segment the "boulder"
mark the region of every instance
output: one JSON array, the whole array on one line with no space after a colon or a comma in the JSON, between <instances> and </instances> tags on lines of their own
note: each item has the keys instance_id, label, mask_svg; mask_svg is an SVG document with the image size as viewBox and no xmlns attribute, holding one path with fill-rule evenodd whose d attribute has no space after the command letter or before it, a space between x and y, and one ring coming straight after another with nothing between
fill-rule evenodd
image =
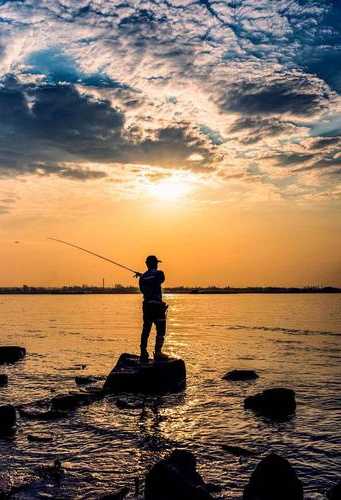
<instances>
[{"instance_id":1,"label":"boulder","mask_svg":"<svg viewBox=\"0 0 341 500\"><path fill-rule=\"evenodd\" d=\"M267 390L255 395L247 397L244 401L244 405L245 409L250 409L266 416L277 418L286 417L294 413L296 408L295 393L293 390L284 388L275 388Z\"/></svg>"},{"instance_id":2,"label":"boulder","mask_svg":"<svg viewBox=\"0 0 341 500\"><path fill-rule=\"evenodd\" d=\"M223 377L223 379L233 381L242 381L253 380L259 378L258 374L253 370L236 369L226 373Z\"/></svg>"},{"instance_id":3,"label":"boulder","mask_svg":"<svg viewBox=\"0 0 341 500\"><path fill-rule=\"evenodd\" d=\"M14 346L0 346L0 364L9 363L13 363L24 358L26 354L26 349L22 347Z\"/></svg>"},{"instance_id":4,"label":"boulder","mask_svg":"<svg viewBox=\"0 0 341 500\"><path fill-rule=\"evenodd\" d=\"M186 382L186 370L184 360L173 358L155 362L151 360L145 363L140 362L139 356L131 354L123 353L120 357L116 365L110 373L107 378L104 385L104 390L111 393L126 392L159 393L157 392L176 392L184 389Z\"/></svg>"},{"instance_id":5,"label":"boulder","mask_svg":"<svg viewBox=\"0 0 341 500\"><path fill-rule=\"evenodd\" d=\"M340 500L341 498L341 481L338 482L338 483L328 490L327 495L328 500Z\"/></svg>"},{"instance_id":6,"label":"boulder","mask_svg":"<svg viewBox=\"0 0 341 500\"><path fill-rule=\"evenodd\" d=\"M5 386L8 384L8 376L5 374L0 374L0 387Z\"/></svg>"},{"instance_id":7,"label":"boulder","mask_svg":"<svg viewBox=\"0 0 341 500\"><path fill-rule=\"evenodd\" d=\"M207 486L200 475L196 470L196 460L194 456L191 452L183 450L174 450L168 457L154 465L150 471L146 474L145 489L145 500L209 500L213 499Z\"/></svg>"},{"instance_id":8,"label":"boulder","mask_svg":"<svg viewBox=\"0 0 341 500\"><path fill-rule=\"evenodd\" d=\"M287 460L273 453L263 459L256 467L251 476L249 483L244 489L243 500L303 500L303 487L301 481L298 479L295 471Z\"/></svg>"},{"instance_id":9,"label":"boulder","mask_svg":"<svg viewBox=\"0 0 341 500\"><path fill-rule=\"evenodd\" d=\"M14 428L16 424L16 410L14 406L9 404L7 405L1 405L0 408L0 432L6 432Z\"/></svg>"}]
</instances>

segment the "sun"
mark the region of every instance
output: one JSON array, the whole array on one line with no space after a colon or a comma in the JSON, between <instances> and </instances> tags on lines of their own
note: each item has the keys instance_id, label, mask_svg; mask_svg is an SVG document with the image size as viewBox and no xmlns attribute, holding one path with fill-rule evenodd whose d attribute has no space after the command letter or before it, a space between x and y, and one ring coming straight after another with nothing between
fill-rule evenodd
<instances>
[{"instance_id":1,"label":"sun","mask_svg":"<svg viewBox=\"0 0 341 500\"><path fill-rule=\"evenodd\" d=\"M182 177L169 177L171 178L164 179L149 185L149 192L151 196L159 200L170 201L175 201L185 197L192 189L192 187L189 179Z\"/></svg>"}]
</instances>

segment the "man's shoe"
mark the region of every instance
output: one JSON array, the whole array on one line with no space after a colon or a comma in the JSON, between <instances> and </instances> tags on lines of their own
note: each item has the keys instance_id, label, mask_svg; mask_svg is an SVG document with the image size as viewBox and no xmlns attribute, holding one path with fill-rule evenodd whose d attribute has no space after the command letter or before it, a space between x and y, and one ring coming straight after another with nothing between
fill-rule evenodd
<instances>
[{"instance_id":1,"label":"man's shoe","mask_svg":"<svg viewBox=\"0 0 341 500\"><path fill-rule=\"evenodd\" d=\"M157 353L155 351L154 356L154 361L166 361L171 357L166 354L161 352Z\"/></svg>"},{"instance_id":2,"label":"man's shoe","mask_svg":"<svg viewBox=\"0 0 341 500\"><path fill-rule=\"evenodd\" d=\"M143 351L142 353L141 351L140 358L140 363L148 363L149 359L149 355L147 351Z\"/></svg>"}]
</instances>

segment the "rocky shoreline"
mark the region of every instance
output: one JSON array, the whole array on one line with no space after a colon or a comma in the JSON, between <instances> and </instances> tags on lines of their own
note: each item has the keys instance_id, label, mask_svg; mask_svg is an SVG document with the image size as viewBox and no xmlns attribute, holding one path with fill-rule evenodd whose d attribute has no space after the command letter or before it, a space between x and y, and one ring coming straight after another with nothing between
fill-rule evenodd
<instances>
[{"instance_id":1,"label":"rocky shoreline","mask_svg":"<svg viewBox=\"0 0 341 500\"><path fill-rule=\"evenodd\" d=\"M52 397L17 406L9 404L0 405L0 439L7 439L21 431L27 420L51 421L69 417L80 407L105 398L109 394L117 394L116 405L121 411L143 408L146 402L130 398L129 394L144 394L167 393L183 391L186 384L186 369L183 360L172 358L158 363L150 362L141 364L137 356L125 353L121 356L102 386L98 377L88 376L75 376L75 384L80 390L57 394ZM224 499L220 494L221 487L217 484L206 483L196 469L196 458L190 451L183 449L175 449L147 471L142 486L138 480L132 491L128 486L96 498L119 500L128 497L143 500L203 500ZM291 464L284 457L271 453L261 458L251 475L248 483L241 493L243 500L304 500L304 487ZM295 391L281 387L274 387L244 398L244 409L253 413L255 417L260 416L273 420L285 421L290 419L296 412ZM9 474L0 473L0 499L12 498L38 480L48 479L58 482L62 481L64 474L63 463L57 458L52 464L48 464L37 471L26 482L17 484ZM17 346L0 346L0 365L15 363L24 359L26 352L25 348ZM255 371L235 369L222 376L229 384L258 380L259 376ZM233 444L222 444L222 450L243 460L257 456L257 451L242 448ZM53 440L49 434L43 432L39 434L27 434L28 441L43 445ZM327 500L341 500L341 481L324 494ZM9 382L7 374L0 374L0 386L6 387Z\"/></svg>"}]
</instances>

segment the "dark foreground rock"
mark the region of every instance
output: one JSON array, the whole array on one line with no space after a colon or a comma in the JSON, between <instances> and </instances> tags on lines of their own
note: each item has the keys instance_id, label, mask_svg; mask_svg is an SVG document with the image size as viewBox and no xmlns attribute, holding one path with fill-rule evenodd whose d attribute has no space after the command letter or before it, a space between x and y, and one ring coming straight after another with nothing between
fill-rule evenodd
<instances>
[{"instance_id":1,"label":"dark foreground rock","mask_svg":"<svg viewBox=\"0 0 341 500\"><path fill-rule=\"evenodd\" d=\"M200 475L196 470L196 460L194 456L191 452L183 450L174 450L166 459L162 460L152 467L146 476L145 489L145 500L209 500L213 499L207 486Z\"/></svg>"},{"instance_id":2,"label":"dark foreground rock","mask_svg":"<svg viewBox=\"0 0 341 500\"><path fill-rule=\"evenodd\" d=\"M22 347L16 346L0 346L0 364L9 363L13 363L20 360L24 358L26 354L26 349Z\"/></svg>"},{"instance_id":3,"label":"dark foreground rock","mask_svg":"<svg viewBox=\"0 0 341 500\"><path fill-rule=\"evenodd\" d=\"M237 369L227 372L223 377L223 379L233 381L241 381L254 380L260 377L258 375L254 370L252 370Z\"/></svg>"},{"instance_id":4,"label":"dark foreground rock","mask_svg":"<svg viewBox=\"0 0 341 500\"><path fill-rule=\"evenodd\" d=\"M301 481L298 479L295 471L287 460L275 454L270 454L259 463L251 476L249 483L244 490L243 500L303 500L303 487Z\"/></svg>"},{"instance_id":5,"label":"dark foreground rock","mask_svg":"<svg viewBox=\"0 0 341 500\"><path fill-rule=\"evenodd\" d=\"M180 359L170 358L164 361L155 362L151 360L147 363L141 364L138 356L126 353L121 355L116 365L108 376L104 385L105 392L141 392L146 393L169 392L176 392L182 390L186 384L186 370L184 361Z\"/></svg>"},{"instance_id":6,"label":"dark foreground rock","mask_svg":"<svg viewBox=\"0 0 341 500\"><path fill-rule=\"evenodd\" d=\"M0 387L6 386L8 383L8 376L5 374L0 374Z\"/></svg>"},{"instance_id":7,"label":"dark foreground rock","mask_svg":"<svg viewBox=\"0 0 341 500\"><path fill-rule=\"evenodd\" d=\"M327 495L328 500L341 500L341 481L340 481L335 485L328 491L326 497Z\"/></svg>"},{"instance_id":8,"label":"dark foreground rock","mask_svg":"<svg viewBox=\"0 0 341 500\"><path fill-rule=\"evenodd\" d=\"M245 399L244 404L245 409L250 409L267 416L277 418L286 417L294 413L296 408L295 393L293 390L284 388L276 388L267 390L254 396L250 396Z\"/></svg>"},{"instance_id":9,"label":"dark foreground rock","mask_svg":"<svg viewBox=\"0 0 341 500\"><path fill-rule=\"evenodd\" d=\"M16 410L14 406L12 405L1 405L0 408L0 433L7 432L15 427L16 423Z\"/></svg>"}]
</instances>

